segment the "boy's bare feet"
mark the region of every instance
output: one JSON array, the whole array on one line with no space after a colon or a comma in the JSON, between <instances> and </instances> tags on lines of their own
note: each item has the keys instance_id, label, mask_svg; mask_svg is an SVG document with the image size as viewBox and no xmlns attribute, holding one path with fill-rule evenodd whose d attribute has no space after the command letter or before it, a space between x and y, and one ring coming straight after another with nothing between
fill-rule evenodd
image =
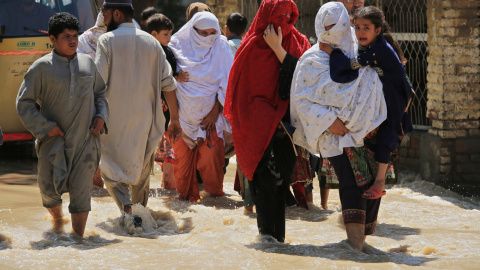
<instances>
[{"instance_id":1,"label":"boy's bare feet","mask_svg":"<svg viewBox=\"0 0 480 270\"><path fill-rule=\"evenodd\" d=\"M47 208L48 211L51 215L53 219L53 231L57 234L62 234L65 232L63 226L64 228L64 223L62 210L62 206L60 205L52 208Z\"/></svg>"},{"instance_id":2,"label":"boy's bare feet","mask_svg":"<svg viewBox=\"0 0 480 270\"><path fill-rule=\"evenodd\" d=\"M63 217L58 217L60 218L53 218L52 223L53 227L52 229L54 233L59 234L63 234L65 233L64 228L64 221Z\"/></svg>"},{"instance_id":3,"label":"boy's bare feet","mask_svg":"<svg viewBox=\"0 0 480 270\"><path fill-rule=\"evenodd\" d=\"M132 209L131 205L125 205L124 208L124 213L127 214L132 215Z\"/></svg>"},{"instance_id":4,"label":"boy's bare feet","mask_svg":"<svg viewBox=\"0 0 480 270\"><path fill-rule=\"evenodd\" d=\"M244 209L244 214L247 215L252 214L253 212L253 206L245 206Z\"/></svg>"}]
</instances>

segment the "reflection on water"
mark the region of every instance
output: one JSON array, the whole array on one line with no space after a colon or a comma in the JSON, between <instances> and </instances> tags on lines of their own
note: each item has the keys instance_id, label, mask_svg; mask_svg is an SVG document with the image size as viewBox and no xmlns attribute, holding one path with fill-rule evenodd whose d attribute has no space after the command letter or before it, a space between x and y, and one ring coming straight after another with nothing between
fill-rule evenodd
<instances>
[{"instance_id":1,"label":"reflection on water","mask_svg":"<svg viewBox=\"0 0 480 270\"><path fill-rule=\"evenodd\" d=\"M341 215L337 189L331 191L328 211L313 206L308 210L292 206L286 210L286 244L258 237L255 214L244 215L241 199L233 189L233 174L235 163L228 168L224 189L227 196L219 198L207 197L197 204L178 199L175 192L160 188L161 173L157 166L152 182L148 207L134 206L134 213L141 216L144 222L138 230L131 229L113 201L103 189L93 190L92 211L89 215L85 238L80 238L68 233L59 235L51 233L51 220L43 218L48 214L42 206L38 189L35 183L35 159L13 155L15 161L9 160L0 148L0 218L0 269L94 268L99 269L173 268L276 269L353 269L402 269L406 268L449 269L475 269L480 262L480 205L475 198L466 198L425 181L412 174L401 174L402 184L390 187L387 194L383 199L376 233L368 238L364 254L353 250L347 242L344 229L338 221ZM316 206L320 203L318 181L315 181L314 199ZM64 197L63 212L68 213L68 193ZM70 232L71 222L64 227Z\"/></svg>"}]
</instances>

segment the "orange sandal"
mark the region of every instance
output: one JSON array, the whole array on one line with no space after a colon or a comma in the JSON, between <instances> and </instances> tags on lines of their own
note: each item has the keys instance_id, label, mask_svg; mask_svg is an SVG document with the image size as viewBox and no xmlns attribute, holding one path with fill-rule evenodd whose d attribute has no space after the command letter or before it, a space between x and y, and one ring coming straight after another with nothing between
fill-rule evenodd
<instances>
[{"instance_id":1,"label":"orange sandal","mask_svg":"<svg viewBox=\"0 0 480 270\"><path fill-rule=\"evenodd\" d=\"M375 186L371 186L368 190L363 193L362 198L367 199L377 199L385 195L386 194L386 190L382 191L378 188Z\"/></svg>"}]
</instances>

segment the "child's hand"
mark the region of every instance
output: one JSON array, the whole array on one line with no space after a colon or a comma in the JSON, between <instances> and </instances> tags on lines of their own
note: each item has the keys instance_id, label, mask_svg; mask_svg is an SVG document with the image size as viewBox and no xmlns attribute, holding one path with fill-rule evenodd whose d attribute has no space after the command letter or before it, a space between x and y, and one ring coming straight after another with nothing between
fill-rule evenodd
<instances>
[{"instance_id":1,"label":"child's hand","mask_svg":"<svg viewBox=\"0 0 480 270\"><path fill-rule=\"evenodd\" d=\"M349 132L349 131L345 126L343 122L338 118L337 118L328 129L332 134L342 136Z\"/></svg>"},{"instance_id":2,"label":"child's hand","mask_svg":"<svg viewBox=\"0 0 480 270\"><path fill-rule=\"evenodd\" d=\"M216 102L212 109L202 121L200 124L204 126L203 127L202 129L207 131L207 135L209 138L210 134L210 133L215 127L216 122L220 113L220 105L218 101L216 101Z\"/></svg>"},{"instance_id":3,"label":"child's hand","mask_svg":"<svg viewBox=\"0 0 480 270\"><path fill-rule=\"evenodd\" d=\"M95 117L91 126L90 127L90 132L94 134L99 134L104 125L105 122L104 121L102 118L97 116L98 117Z\"/></svg>"},{"instance_id":4,"label":"child's hand","mask_svg":"<svg viewBox=\"0 0 480 270\"><path fill-rule=\"evenodd\" d=\"M164 100L162 100L162 108L163 112L169 111L168 110L168 106Z\"/></svg>"},{"instance_id":5,"label":"child's hand","mask_svg":"<svg viewBox=\"0 0 480 270\"><path fill-rule=\"evenodd\" d=\"M58 136L64 137L64 133L58 125L57 125L48 132L47 135L51 137Z\"/></svg>"},{"instance_id":6,"label":"child's hand","mask_svg":"<svg viewBox=\"0 0 480 270\"><path fill-rule=\"evenodd\" d=\"M333 49L330 44L321 42L319 42L319 45L320 49L330 55L333 50Z\"/></svg>"},{"instance_id":7,"label":"child's hand","mask_svg":"<svg viewBox=\"0 0 480 270\"><path fill-rule=\"evenodd\" d=\"M171 118L168 127L168 135L170 142L176 143L181 136L182 132L182 130L178 117L177 119Z\"/></svg>"},{"instance_id":8,"label":"child's hand","mask_svg":"<svg viewBox=\"0 0 480 270\"><path fill-rule=\"evenodd\" d=\"M175 79L179 82L187 82L189 80L189 76L188 72L184 71L180 71L178 76L175 77Z\"/></svg>"}]
</instances>

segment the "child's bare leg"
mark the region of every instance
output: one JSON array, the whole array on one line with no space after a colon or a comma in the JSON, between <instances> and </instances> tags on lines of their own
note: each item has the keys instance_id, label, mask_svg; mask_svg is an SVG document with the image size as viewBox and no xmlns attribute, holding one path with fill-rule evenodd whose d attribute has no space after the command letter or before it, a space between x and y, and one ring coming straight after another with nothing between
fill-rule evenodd
<instances>
[{"instance_id":1,"label":"child's bare leg","mask_svg":"<svg viewBox=\"0 0 480 270\"><path fill-rule=\"evenodd\" d=\"M385 177L389 164L383 163L378 163L378 170L377 175L375 181L373 185L380 189L382 191L386 190L385 189Z\"/></svg>"},{"instance_id":2,"label":"child's bare leg","mask_svg":"<svg viewBox=\"0 0 480 270\"><path fill-rule=\"evenodd\" d=\"M365 226L364 224L354 223L346 223L345 225L347 236L349 242L352 246L360 251L363 251L363 247L365 239L364 233L365 231Z\"/></svg>"},{"instance_id":3,"label":"child's bare leg","mask_svg":"<svg viewBox=\"0 0 480 270\"><path fill-rule=\"evenodd\" d=\"M89 212L83 212L79 213L73 213L71 214L72 220L72 227L74 232L80 236L82 236L83 237L85 229L88 216Z\"/></svg>"},{"instance_id":4,"label":"child's bare leg","mask_svg":"<svg viewBox=\"0 0 480 270\"><path fill-rule=\"evenodd\" d=\"M313 203L313 192L308 192L310 193L306 193L306 199L307 203Z\"/></svg>"},{"instance_id":5,"label":"child's bare leg","mask_svg":"<svg viewBox=\"0 0 480 270\"><path fill-rule=\"evenodd\" d=\"M329 189L321 188L320 189L321 205L323 209L327 210L328 206L327 207L329 194Z\"/></svg>"},{"instance_id":6,"label":"child's bare leg","mask_svg":"<svg viewBox=\"0 0 480 270\"><path fill-rule=\"evenodd\" d=\"M366 199L376 199L384 195L385 193L385 177L389 164L383 163L378 163L378 170L377 175L375 181L371 187L366 191L365 190L364 194L361 196Z\"/></svg>"},{"instance_id":7,"label":"child's bare leg","mask_svg":"<svg viewBox=\"0 0 480 270\"><path fill-rule=\"evenodd\" d=\"M60 234L64 233L64 229L63 227L64 223L63 219L62 206L60 205L52 208L47 208L48 212L52 215L53 219L53 231L58 234Z\"/></svg>"}]
</instances>

